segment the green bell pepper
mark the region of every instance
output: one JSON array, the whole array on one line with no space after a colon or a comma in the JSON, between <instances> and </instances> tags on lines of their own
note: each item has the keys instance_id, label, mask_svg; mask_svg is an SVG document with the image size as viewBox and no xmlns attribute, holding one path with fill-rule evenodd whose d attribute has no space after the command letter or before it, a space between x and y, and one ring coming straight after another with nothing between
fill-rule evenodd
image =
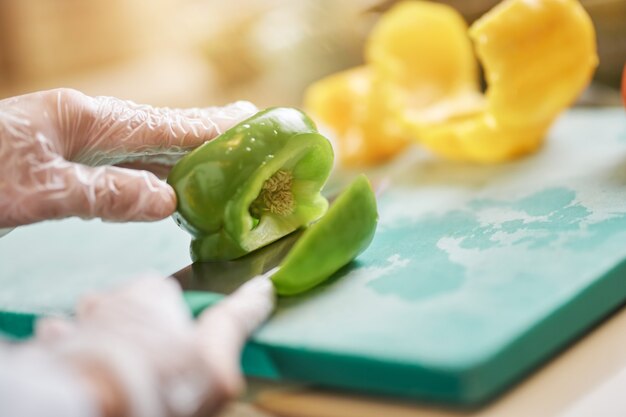
<instances>
[{"instance_id":1,"label":"green bell pepper","mask_svg":"<svg viewBox=\"0 0 626 417\"><path fill-rule=\"evenodd\" d=\"M271 278L278 295L295 295L306 291L325 281L341 268L349 263L368 247L374 236L378 220L376 197L365 175L360 175L339 195L326 214L318 221L305 230L281 263L280 268Z\"/></svg>"},{"instance_id":2,"label":"green bell pepper","mask_svg":"<svg viewBox=\"0 0 626 417\"><path fill-rule=\"evenodd\" d=\"M229 260L237 258L268 244L321 217L328 209L328 202L320 193L330 173L333 163L333 150L328 140L318 132L313 122L302 112L289 108L272 108L260 112L228 130L215 139L204 144L181 159L172 169L167 180L176 192L178 203L174 219L184 229L192 234L191 255L193 261Z\"/></svg>"}]
</instances>

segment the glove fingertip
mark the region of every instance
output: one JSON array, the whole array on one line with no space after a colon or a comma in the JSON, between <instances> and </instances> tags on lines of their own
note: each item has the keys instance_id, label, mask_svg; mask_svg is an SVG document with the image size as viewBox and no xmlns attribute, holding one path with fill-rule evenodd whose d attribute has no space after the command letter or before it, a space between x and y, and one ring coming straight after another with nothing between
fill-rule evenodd
<instances>
[{"instance_id":1,"label":"glove fingertip","mask_svg":"<svg viewBox=\"0 0 626 417\"><path fill-rule=\"evenodd\" d=\"M145 215L149 217L148 220L158 220L163 219L173 214L176 209L177 203L176 195L174 189L169 185L155 177L157 184L157 188L150 196L150 200L154 200L153 204L149 204L146 208Z\"/></svg>"},{"instance_id":2,"label":"glove fingertip","mask_svg":"<svg viewBox=\"0 0 626 417\"><path fill-rule=\"evenodd\" d=\"M122 220L139 221L157 221L165 218L173 214L176 209L177 201L175 191L170 185L159 179L153 174L142 170L143 180L136 183L135 196L129 194L126 196L135 199L135 203L129 206L130 210L127 215L122 214Z\"/></svg>"}]
</instances>

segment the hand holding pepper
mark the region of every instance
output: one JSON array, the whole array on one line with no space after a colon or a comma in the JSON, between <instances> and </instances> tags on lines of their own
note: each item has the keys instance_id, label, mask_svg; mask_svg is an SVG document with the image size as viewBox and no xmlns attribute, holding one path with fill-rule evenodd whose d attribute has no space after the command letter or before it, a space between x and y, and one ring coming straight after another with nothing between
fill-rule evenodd
<instances>
[{"instance_id":1,"label":"hand holding pepper","mask_svg":"<svg viewBox=\"0 0 626 417\"><path fill-rule=\"evenodd\" d=\"M174 212L177 199L171 187L148 171L109 166L129 162L144 168L151 163L171 165L184 154L218 135L226 129L256 112L255 106L247 102L238 102L225 107L183 109L156 108L110 97L90 97L72 89L56 89L0 100L0 227L12 227L47 219L77 216L84 218L100 217L112 221L147 221L165 218Z\"/></svg>"}]
</instances>

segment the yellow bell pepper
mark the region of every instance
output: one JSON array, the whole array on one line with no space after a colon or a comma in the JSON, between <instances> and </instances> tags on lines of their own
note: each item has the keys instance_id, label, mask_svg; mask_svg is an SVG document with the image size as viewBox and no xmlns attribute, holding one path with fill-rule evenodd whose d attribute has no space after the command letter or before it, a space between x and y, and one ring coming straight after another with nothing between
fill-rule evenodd
<instances>
[{"instance_id":1,"label":"yellow bell pepper","mask_svg":"<svg viewBox=\"0 0 626 417\"><path fill-rule=\"evenodd\" d=\"M405 129L394 120L387 105L388 100L382 97L383 90L376 87L370 68L358 67L330 76L308 88L305 100L305 107L314 112L315 116L326 125L332 127L336 135L339 156L344 165L376 164L383 161L403 150L410 142L411 138Z\"/></svg>"},{"instance_id":2,"label":"yellow bell pepper","mask_svg":"<svg viewBox=\"0 0 626 417\"><path fill-rule=\"evenodd\" d=\"M439 103L458 97L465 97L464 105L473 107L481 102L477 64L473 52L471 43L467 35L467 26L461 15L451 7L437 3L421 1L407 1L397 5L384 15L373 29L365 46L365 58L379 82L379 88L387 89L395 101L387 104L418 115Z\"/></svg>"},{"instance_id":3,"label":"yellow bell pepper","mask_svg":"<svg viewBox=\"0 0 626 417\"><path fill-rule=\"evenodd\" d=\"M476 22L470 29L469 33L476 47L476 53L483 66L487 83L484 109L473 114L455 115L443 123L412 123L410 115L404 116L416 136L428 148L449 158L484 162L504 161L534 151L541 145L551 124L558 115L573 102L589 82L597 63L594 28L589 17L580 4L574 0L542 0L536 1L506 0Z\"/></svg>"},{"instance_id":4,"label":"yellow bell pepper","mask_svg":"<svg viewBox=\"0 0 626 417\"><path fill-rule=\"evenodd\" d=\"M573 102L590 80L598 61L596 53L595 33L592 21L579 2L575 0L540 0L531 1L507 0L478 20L469 31L476 47L477 54L484 68L488 85L487 92L488 112L509 125L523 125L549 122L559 113Z\"/></svg>"},{"instance_id":5,"label":"yellow bell pepper","mask_svg":"<svg viewBox=\"0 0 626 417\"><path fill-rule=\"evenodd\" d=\"M453 159L486 162L503 161L534 151L541 145L548 129L558 114L573 102L590 80L597 62L594 28L588 15L577 0L505 0L473 24L469 31L459 14L448 6L422 1L406 1L395 6L379 20L366 45L366 67L353 70L319 81L308 90L305 103L322 121L336 130L341 150L350 144L350 157L341 159L350 164L377 162L388 158L405 148L407 138L413 138L440 155ZM350 89L337 90L337 84L347 84L353 71L363 72L358 95ZM480 92L472 40L484 71L488 87L484 95ZM377 103L368 107L369 111L353 111L369 101ZM388 143L395 143L394 147L382 148ZM389 141L391 130L394 140Z\"/></svg>"},{"instance_id":6,"label":"yellow bell pepper","mask_svg":"<svg viewBox=\"0 0 626 417\"><path fill-rule=\"evenodd\" d=\"M324 124L333 128L338 147L338 155L344 165L358 165L379 163L396 155L411 143L412 133L399 119L398 115L407 103L422 107L430 105L456 93L470 89L479 97L477 67L466 32L467 26L460 15L453 9L447 6L429 2L416 1L398 4L382 18L372 32L366 53L368 65L337 73L315 83L306 90L304 102L305 108Z\"/></svg>"}]
</instances>

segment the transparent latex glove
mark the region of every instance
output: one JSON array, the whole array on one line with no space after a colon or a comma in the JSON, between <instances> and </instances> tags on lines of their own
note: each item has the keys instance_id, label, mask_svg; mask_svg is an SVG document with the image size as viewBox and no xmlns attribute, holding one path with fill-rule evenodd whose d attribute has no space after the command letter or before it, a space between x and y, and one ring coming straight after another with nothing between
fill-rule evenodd
<instances>
[{"instance_id":1,"label":"transparent latex glove","mask_svg":"<svg viewBox=\"0 0 626 417\"><path fill-rule=\"evenodd\" d=\"M272 283L267 275L257 277L245 284L236 292L205 312L194 322L184 302L178 284L170 278L146 277L116 291L86 298L78 305L76 316L71 319L51 318L40 320L36 328L36 337L25 345L16 345L14 351L20 353L27 370L13 373L32 384L21 396L9 388L6 398L0 404L0 414L21 417L28 414L25 409L38 416L69 415L87 415L145 417L165 417L206 416L237 395L243 387L240 363L241 350L250 333L268 317L274 307L274 292ZM59 393L47 401L33 397L40 386L55 385L54 381L63 381L63 387L75 387L72 392ZM8 362L8 373L20 359ZM50 375L43 375L42 370L58 370Z\"/></svg>"},{"instance_id":2,"label":"transparent latex glove","mask_svg":"<svg viewBox=\"0 0 626 417\"><path fill-rule=\"evenodd\" d=\"M255 113L257 109L250 102L237 102L225 107L182 109L157 108L109 97L90 97L72 89L56 89L0 100L0 228L12 227L47 219L77 216L84 218L98 217L111 221L147 221L165 218L175 210L176 200L173 189L149 171L110 166L129 162L146 167L156 163L170 165L185 153L220 134L224 130Z\"/></svg>"}]
</instances>

